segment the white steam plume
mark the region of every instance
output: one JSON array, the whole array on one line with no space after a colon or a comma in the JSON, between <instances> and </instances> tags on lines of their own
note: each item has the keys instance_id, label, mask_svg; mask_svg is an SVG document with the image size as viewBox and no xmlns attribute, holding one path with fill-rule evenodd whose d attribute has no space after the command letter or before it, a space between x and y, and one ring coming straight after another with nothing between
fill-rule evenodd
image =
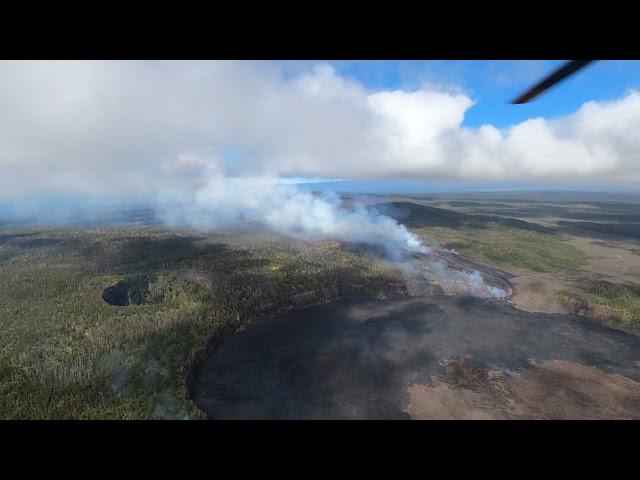
<instances>
[{"instance_id":1,"label":"white steam plume","mask_svg":"<svg viewBox=\"0 0 640 480\"><path fill-rule=\"evenodd\" d=\"M166 222L172 225L185 224L204 229L219 227L243 221L257 222L278 233L309 240L333 239L351 242L358 242L381 246L391 255L397 257L404 251L428 254L430 250L420 239L391 217L370 211L359 205L347 210L341 206L341 199L334 193L318 195L301 190L294 185L283 185L270 178L228 178L217 174L197 193L192 203L168 210L164 216Z\"/></svg>"},{"instance_id":2,"label":"white steam plume","mask_svg":"<svg viewBox=\"0 0 640 480\"><path fill-rule=\"evenodd\" d=\"M191 203L166 210L163 214L165 222L171 225L187 225L205 230L227 226L242 222L255 222L278 233L307 240L333 239L347 242L362 243L383 247L391 258L406 261L402 254L409 253L421 253L429 260L431 273L449 292L470 294L481 297L504 298L507 293L485 283L480 272L450 271L445 264L431 256L432 247L425 245L422 240L393 218L368 209L361 205L344 208L338 195L331 193L316 194L301 190L294 185L281 185L271 178L229 178L218 174L213 176L203 188L198 191Z\"/></svg>"}]
</instances>

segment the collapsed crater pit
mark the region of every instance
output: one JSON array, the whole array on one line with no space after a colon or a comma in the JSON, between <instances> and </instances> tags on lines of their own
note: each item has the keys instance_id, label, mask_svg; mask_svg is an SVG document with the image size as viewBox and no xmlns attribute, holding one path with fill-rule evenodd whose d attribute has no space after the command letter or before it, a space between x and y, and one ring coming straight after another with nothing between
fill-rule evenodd
<instances>
[{"instance_id":1,"label":"collapsed crater pit","mask_svg":"<svg viewBox=\"0 0 640 480\"><path fill-rule=\"evenodd\" d=\"M138 305L146 303L147 298L149 294L149 275L137 275L135 276L127 277L113 285L108 287L103 290L102 295L103 300L110 305L119 306L127 306L133 304Z\"/></svg>"}]
</instances>

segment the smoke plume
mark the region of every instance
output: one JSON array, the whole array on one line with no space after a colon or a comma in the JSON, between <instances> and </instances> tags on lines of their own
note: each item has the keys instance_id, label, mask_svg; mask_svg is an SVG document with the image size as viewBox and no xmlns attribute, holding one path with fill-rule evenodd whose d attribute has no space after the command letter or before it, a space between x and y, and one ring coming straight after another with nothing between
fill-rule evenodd
<instances>
[{"instance_id":1,"label":"smoke plume","mask_svg":"<svg viewBox=\"0 0 640 480\"><path fill-rule=\"evenodd\" d=\"M390 256L398 258L402 252L430 253L430 249L420 239L391 217L371 211L360 205L348 209L343 207L340 197L333 193L314 194L300 189L294 185L277 184L275 179L265 178L228 178L217 174L195 196L192 202L167 210L164 214L164 220L170 225L188 225L202 229L208 229L227 226L240 222L256 222L273 231L293 237L309 240L332 239L349 242L364 243L383 247Z\"/></svg>"},{"instance_id":2,"label":"smoke plume","mask_svg":"<svg viewBox=\"0 0 640 480\"><path fill-rule=\"evenodd\" d=\"M406 254L418 254L430 263L430 275L451 293L464 293L482 297L503 298L507 294L502 290L485 284L480 272L452 271L431 255L435 246L425 244L421 239L391 217L357 204L346 209L339 196L333 193L315 194L292 185L278 184L275 178L228 178L219 174L213 176L203 188L197 191L192 201L166 210L162 214L163 221L172 226L189 226L204 230L219 228L245 222L257 223L271 230L291 237L314 241L330 239L354 243L360 243L382 247L391 259L402 262L408 261Z\"/></svg>"}]
</instances>

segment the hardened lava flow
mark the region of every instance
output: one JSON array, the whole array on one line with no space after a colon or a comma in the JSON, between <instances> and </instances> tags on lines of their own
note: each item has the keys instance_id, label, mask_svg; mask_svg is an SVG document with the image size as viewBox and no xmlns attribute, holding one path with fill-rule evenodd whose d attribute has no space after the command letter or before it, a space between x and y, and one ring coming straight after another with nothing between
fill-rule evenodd
<instances>
[{"instance_id":1,"label":"hardened lava flow","mask_svg":"<svg viewBox=\"0 0 640 480\"><path fill-rule=\"evenodd\" d=\"M412 253L411 257L418 263L425 277L441 286L443 293L469 295L488 298L494 298L508 300L515 294L515 288L509 279L514 276L507 272L482 265L452 251L444 249L435 249L428 253Z\"/></svg>"}]
</instances>

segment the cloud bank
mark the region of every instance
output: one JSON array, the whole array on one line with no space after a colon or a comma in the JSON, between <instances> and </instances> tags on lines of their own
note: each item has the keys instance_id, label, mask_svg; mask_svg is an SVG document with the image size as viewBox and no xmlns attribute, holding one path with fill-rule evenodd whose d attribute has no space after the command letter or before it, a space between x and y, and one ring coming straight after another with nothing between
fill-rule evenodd
<instances>
[{"instance_id":1,"label":"cloud bank","mask_svg":"<svg viewBox=\"0 0 640 480\"><path fill-rule=\"evenodd\" d=\"M217 174L233 177L311 177L353 179L384 178L490 180L576 180L640 182L640 92L632 91L613 102L588 102L573 114L554 119L534 118L501 130L488 124L476 129L462 126L467 111L473 107L473 100L465 94L426 86L417 90L371 91L354 79L340 77L330 65L316 65L292 76L284 74L277 66L266 62L140 62L37 61L0 63L0 203L46 194L94 197L148 197L166 200L189 197Z\"/></svg>"}]
</instances>

